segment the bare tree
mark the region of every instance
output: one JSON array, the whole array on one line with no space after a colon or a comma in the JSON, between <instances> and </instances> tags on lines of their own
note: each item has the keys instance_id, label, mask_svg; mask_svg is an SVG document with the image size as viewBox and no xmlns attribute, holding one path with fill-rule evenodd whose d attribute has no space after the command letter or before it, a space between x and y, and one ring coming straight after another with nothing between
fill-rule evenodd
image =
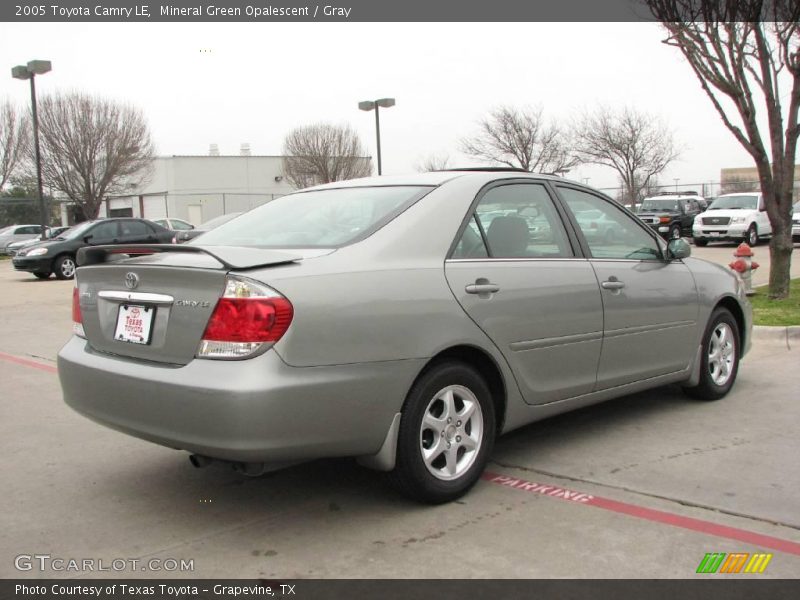
<instances>
[{"instance_id":1,"label":"bare tree","mask_svg":"<svg viewBox=\"0 0 800 600\"><path fill-rule=\"evenodd\" d=\"M80 207L87 218L91 219L97 216L101 203L107 196L117 194L139 185L151 173L154 150L146 120L142 112L134 107L83 93L58 93L46 96L39 101L39 124L43 177L52 188L61 192Z\"/></svg>"},{"instance_id":2,"label":"bare tree","mask_svg":"<svg viewBox=\"0 0 800 600\"><path fill-rule=\"evenodd\" d=\"M622 201L632 207L642 199L643 190L648 189L651 179L663 172L668 165L679 156L679 152L669 128L657 117L638 111L630 107L615 110L605 107L600 107L591 112L584 112L573 125L574 139L577 154L583 162L610 167L616 171L622 185Z\"/></svg>"},{"instance_id":3,"label":"bare tree","mask_svg":"<svg viewBox=\"0 0 800 600\"><path fill-rule=\"evenodd\" d=\"M788 298L792 249L791 228L791 209L795 159L800 126L797 121L800 101L800 4L795 0L739 0L735 2L719 2L715 0L646 0L654 16L661 22L667 33L664 43L679 49L697 77L701 86L728 129L754 160L773 235L770 245L771 265L768 294L772 298Z\"/></svg>"},{"instance_id":4,"label":"bare tree","mask_svg":"<svg viewBox=\"0 0 800 600\"><path fill-rule=\"evenodd\" d=\"M415 166L415 170L420 173L427 172L447 170L449 166L450 158L448 154L440 154L432 153L419 159Z\"/></svg>"},{"instance_id":5,"label":"bare tree","mask_svg":"<svg viewBox=\"0 0 800 600\"><path fill-rule=\"evenodd\" d=\"M491 110L488 116L478 121L479 131L474 135L461 140L461 151L476 158L498 164L534 172L557 173L565 173L579 162L570 152L566 132L556 124L544 121L542 108L519 108L507 106L500 106Z\"/></svg>"},{"instance_id":6,"label":"bare tree","mask_svg":"<svg viewBox=\"0 0 800 600\"><path fill-rule=\"evenodd\" d=\"M3 188L25 157L30 143L30 122L26 115L18 113L13 103L6 99L0 105L0 189Z\"/></svg>"},{"instance_id":7,"label":"bare tree","mask_svg":"<svg viewBox=\"0 0 800 600\"><path fill-rule=\"evenodd\" d=\"M368 176L372 173L371 159L366 154L364 147L355 131L348 125L334 125L326 123L318 123L295 128L285 137L283 149L283 174L295 188L303 188L319 184Z\"/></svg>"}]
</instances>

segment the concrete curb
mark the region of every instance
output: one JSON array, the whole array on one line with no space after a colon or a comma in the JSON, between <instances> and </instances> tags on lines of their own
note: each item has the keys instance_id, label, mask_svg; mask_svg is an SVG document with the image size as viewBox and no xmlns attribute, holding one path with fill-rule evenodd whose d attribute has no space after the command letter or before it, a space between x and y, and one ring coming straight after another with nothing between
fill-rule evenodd
<instances>
[{"instance_id":1,"label":"concrete curb","mask_svg":"<svg viewBox=\"0 0 800 600\"><path fill-rule=\"evenodd\" d=\"M800 326L753 326L753 341L764 343L777 343L785 346L789 349L796 348L800 348Z\"/></svg>"}]
</instances>

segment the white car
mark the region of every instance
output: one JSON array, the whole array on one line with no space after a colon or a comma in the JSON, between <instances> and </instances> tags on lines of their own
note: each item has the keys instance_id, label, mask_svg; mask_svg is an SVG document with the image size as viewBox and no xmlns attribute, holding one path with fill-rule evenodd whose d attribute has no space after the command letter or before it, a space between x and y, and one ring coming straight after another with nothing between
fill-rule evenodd
<instances>
[{"instance_id":1,"label":"white car","mask_svg":"<svg viewBox=\"0 0 800 600\"><path fill-rule=\"evenodd\" d=\"M41 236L42 227L39 225L13 225L0 229L0 254L8 254L8 246L12 243L19 241L24 241L37 238Z\"/></svg>"},{"instance_id":2,"label":"white car","mask_svg":"<svg viewBox=\"0 0 800 600\"><path fill-rule=\"evenodd\" d=\"M735 193L718 196L706 211L696 216L693 223L693 237L695 245L704 246L710 241L745 241L751 246L755 246L761 240L772 236L772 228L767 215L763 197L760 193Z\"/></svg>"},{"instance_id":3,"label":"white car","mask_svg":"<svg viewBox=\"0 0 800 600\"><path fill-rule=\"evenodd\" d=\"M800 202L796 202L793 207L792 224L792 239L794 243L800 243Z\"/></svg>"}]
</instances>

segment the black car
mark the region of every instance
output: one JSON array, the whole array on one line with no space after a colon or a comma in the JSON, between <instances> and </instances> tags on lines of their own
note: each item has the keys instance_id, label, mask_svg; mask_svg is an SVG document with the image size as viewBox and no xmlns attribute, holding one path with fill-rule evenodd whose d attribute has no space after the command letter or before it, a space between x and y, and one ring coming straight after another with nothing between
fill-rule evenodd
<instances>
[{"instance_id":1,"label":"black car","mask_svg":"<svg viewBox=\"0 0 800 600\"><path fill-rule=\"evenodd\" d=\"M85 222L71 228L58 237L36 243L23 249L12 260L15 270L31 272L38 278L46 280L53 272L58 279L73 279L76 266L75 257L78 249L91 245L156 243L170 243L175 233L146 219L134 218L112 218Z\"/></svg>"},{"instance_id":2,"label":"black car","mask_svg":"<svg viewBox=\"0 0 800 600\"><path fill-rule=\"evenodd\" d=\"M641 204L637 214L639 218L666 239L673 239L685 236L691 237L693 224L695 216L703 212L700 202L702 198L693 193L680 192L678 193L663 193L658 196L644 199Z\"/></svg>"}]
</instances>

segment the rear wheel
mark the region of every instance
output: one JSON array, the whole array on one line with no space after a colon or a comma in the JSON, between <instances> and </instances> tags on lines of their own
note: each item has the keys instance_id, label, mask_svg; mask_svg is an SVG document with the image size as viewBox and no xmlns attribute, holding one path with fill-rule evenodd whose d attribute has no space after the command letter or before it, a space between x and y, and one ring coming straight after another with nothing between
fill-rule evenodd
<instances>
[{"instance_id":1,"label":"rear wheel","mask_svg":"<svg viewBox=\"0 0 800 600\"><path fill-rule=\"evenodd\" d=\"M62 255L56 259L54 266L54 272L57 279L64 280L72 279L74 277L76 266L74 257L67 255Z\"/></svg>"},{"instance_id":2,"label":"rear wheel","mask_svg":"<svg viewBox=\"0 0 800 600\"><path fill-rule=\"evenodd\" d=\"M34 273L33 273L36 278L41 279L47 279L51 276L49 272L43 273L45 272L36 272Z\"/></svg>"},{"instance_id":3,"label":"rear wheel","mask_svg":"<svg viewBox=\"0 0 800 600\"><path fill-rule=\"evenodd\" d=\"M457 362L447 362L435 366L421 376L411 389L404 405L398 440L396 467L390 475L393 482L402 493L416 500L434 504L455 500L467 492L478 480L492 451L495 435L495 420L494 407L489 389L482 377L468 365Z\"/></svg>"},{"instance_id":4,"label":"rear wheel","mask_svg":"<svg viewBox=\"0 0 800 600\"><path fill-rule=\"evenodd\" d=\"M751 224L747 232L747 241L750 246L753 247L757 245L759 241L759 236L756 224Z\"/></svg>"},{"instance_id":5,"label":"rear wheel","mask_svg":"<svg viewBox=\"0 0 800 600\"><path fill-rule=\"evenodd\" d=\"M712 314L703 339L703 344L700 379L696 386L683 388L686 393L695 398L705 400L715 400L723 397L729 392L735 381L738 371L740 355L740 334L738 326L732 314L726 308L717 308Z\"/></svg>"}]
</instances>

